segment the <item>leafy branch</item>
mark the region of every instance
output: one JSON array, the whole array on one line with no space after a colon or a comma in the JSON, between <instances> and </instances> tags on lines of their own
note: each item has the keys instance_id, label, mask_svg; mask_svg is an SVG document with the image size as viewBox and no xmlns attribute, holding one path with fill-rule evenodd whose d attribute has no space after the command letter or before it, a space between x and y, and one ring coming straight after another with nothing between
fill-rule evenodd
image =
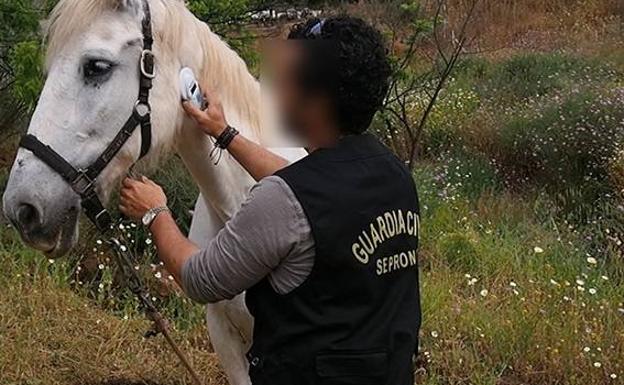
<instances>
[{"instance_id":1,"label":"leafy branch","mask_svg":"<svg viewBox=\"0 0 624 385\"><path fill-rule=\"evenodd\" d=\"M465 53L465 48L470 42L468 35L468 28L472 20L479 0L472 0L457 33L453 32L454 39L445 44L441 36L444 27L444 13L446 0L436 0L435 14L429 24L421 18L422 9L419 3L410 3L402 8L413 15L412 31L406 39L407 43L399 57L395 59L395 65L388 95L383 105L381 114L385 131L395 149L404 159L410 170L418 158L422 134L430 116L438 101L459 60ZM412 68L419 57L427 57L430 61L430 68L417 74ZM392 32L392 41L396 43L401 40L395 36L401 32L395 28ZM434 57L430 56L427 43L432 44L434 49ZM414 113L419 104L423 108L419 116Z\"/></svg>"}]
</instances>

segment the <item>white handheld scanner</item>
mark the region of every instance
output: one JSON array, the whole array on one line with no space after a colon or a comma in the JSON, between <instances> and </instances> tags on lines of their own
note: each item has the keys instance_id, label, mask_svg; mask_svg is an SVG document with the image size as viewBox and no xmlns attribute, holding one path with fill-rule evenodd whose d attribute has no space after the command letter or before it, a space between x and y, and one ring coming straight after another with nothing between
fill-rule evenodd
<instances>
[{"instance_id":1,"label":"white handheld scanner","mask_svg":"<svg viewBox=\"0 0 624 385\"><path fill-rule=\"evenodd\" d=\"M190 68L186 67L180 71L180 84L181 96L182 100L191 102L196 108L203 110L206 108L207 104L203 96L202 92L193 72Z\"/></svg>"}]
</instances>

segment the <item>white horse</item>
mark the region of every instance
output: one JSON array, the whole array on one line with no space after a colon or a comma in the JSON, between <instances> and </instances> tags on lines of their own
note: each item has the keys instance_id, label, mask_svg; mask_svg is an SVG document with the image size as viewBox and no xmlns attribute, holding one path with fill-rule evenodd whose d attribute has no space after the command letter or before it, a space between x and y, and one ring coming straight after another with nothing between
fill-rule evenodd
<instances>
[{"instance_id":1,"label":"white horse","mask_svg":"<svg viewBox=\"0 0 624 385\"><path fill-rule=\"evenodd\" d=\"M156 165L162 154L174 151L180 155L200 189L189 237L200 246L205 246L237 211L254 183L250 176L227 154L216 167L209 156L213 146L210 140L194 126L181 108L178 87L178 72L184 66L191 67L222 100L229 122L252 140L261 141L260 88L241 58L204 24L190 13L181 0L149 0L155 41L156 77L150 99L152 106L153 141L150 153L141 163ZM73 165L86 166L102 152L131 113L139 87L138 65L141 53L143 8L141 0L61 0L51 15L48 28L47 79L28 131L48 144ZM25 242L53 257L65 255L78 240L79 199L64 180L29 151L19 149L4 196L5 215L16 223ZM207 307L207 324L212 343L231 384L242 385L250 383L245 355L250 343L253 322L241 296ZM97 180L97 193L106 203L119 182L139 156L141 139L138 129ZM280 153L293 161L305 155L302 149L286 149Z\"/></svg>"}]
</instances>

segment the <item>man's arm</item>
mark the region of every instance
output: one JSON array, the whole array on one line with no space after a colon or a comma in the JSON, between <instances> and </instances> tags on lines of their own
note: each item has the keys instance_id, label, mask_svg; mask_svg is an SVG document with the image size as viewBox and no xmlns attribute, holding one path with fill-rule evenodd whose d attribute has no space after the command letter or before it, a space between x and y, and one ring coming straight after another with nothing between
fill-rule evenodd
<instances>
[{"instance_id":1,"label":"man's arm","mask_svg":"<svg viewBox=\"0 0 624 385\"><path fill-rule=\"evenodd\" d=\"M206 247L187 260L182 268L182 283L185 293L194 300L201 303L211 303L226 299L230 299L250 288L282 267L282 264L297 258L303 254L307 254L311 245L311 231L301 206L288 186L279 177L269 177L253 188L248 199L239 211ZM302 276L307 276L314 261L308 259L308 263L293 263L281 270L280 276L283 281L300 281Z\"/></svg>"},{"instance_id":2,"label":"man's arm","mask_svg":"<svg viewBox=\"0 0 624 385\"><path fill-rule=\"evenodd\" d=\"M289 162L285 159L281 157L261 146L249 140L241 135L237 135L230 144L227 149L232 156L239 162L256 181L259 181L266 177L274 174L281 169L288 166Z\"/></svg>"},{"instance_id":3,"label":"man's arm","mask_svg":"<svg viewBox=\"0 0 624 385\"><path fill-rule=\"evenodd\" d=\"M168 271L180 285L182 284L181 273L183 264L194 254L199 250L197 246L189 240L182 234L169 211L160 213L154 220L150 227L159 256ZM124 179L120 196L120 211L125 215L135 220L140 221L147 211L154 208L167 206L167 198L161 187L146 177L141 177L140 180L129 178Z\"/></svg>"},{"instance_id":4,"label":"man's arm","mask_svg":"<svg viewBox=\"0 0 624 385\"><path fill-rule=\"evenodd\" d=\"M150 227L153 237L154 243L157 249L160 260L164 263L166 269L174 278L179 285L183 287L182 273L182 269L185 263L195 254L199 251L198 247L181 233L177 225L170 212L166 211L158 215Z\"/></svg>"},{"instance_id":5,"label":"man's arm","mask_svg":"<svg viewBox=\"0 0 624 385\"><path fill-rule=\"evenodd\" d=\"M264 178L287 166L290 163L285 159L277 155L263 147L245 138L241 135L237 135L227 148L230 153L249 173L257 182ZM217 98L213 95L205 94L205 98L209 101L208 107L203 111L197 108L193 104L187 102L183 104L186 111L197 123L200 129L212 137L217 138L221 135L228 125L224 113L222 106Z\"/></svg>"},{"instance_id":6,"label":"man's arm","mask_svg":"<svg viewBox=\"0 0 624 385\"><path fill-rule=\"evenodd\" d=\"M233 297L256 284L277 269L288 256L310 255L312 245L310 228L302 208L287 185L279 177L272 177L264 180L251 191L250 196L239 211L216 236L205 249L200 250L181 233L169 212L162 212L152 223L151 230L159 255L165 266L191 299L201 303L216 302ZM166 199L159 186L145 178L141 181L125 180L121 198L122 212L138 220L148 209L166 204ZM286 281L299 282L306 277L312 267L311 259L288 267Z\"/></svg>"}]
</instances>

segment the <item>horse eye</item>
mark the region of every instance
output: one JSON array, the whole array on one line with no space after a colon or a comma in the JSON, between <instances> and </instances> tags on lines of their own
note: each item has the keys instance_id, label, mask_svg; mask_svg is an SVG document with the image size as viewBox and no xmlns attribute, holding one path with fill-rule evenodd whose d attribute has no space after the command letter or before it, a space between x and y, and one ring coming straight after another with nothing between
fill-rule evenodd
<instances>
[{"instance_id":1,"label":"horse eye","mask_svg":"<svg viewBox=\"0 0 624 385\"><path fill-rule=\"evenodd\" d=\"M84 77L89 80L92 80L100 78L110 73L113 67L113 64L107 61L101 60L89 60L84 64L83 69Z\"/></svg>"}]
</instances>

